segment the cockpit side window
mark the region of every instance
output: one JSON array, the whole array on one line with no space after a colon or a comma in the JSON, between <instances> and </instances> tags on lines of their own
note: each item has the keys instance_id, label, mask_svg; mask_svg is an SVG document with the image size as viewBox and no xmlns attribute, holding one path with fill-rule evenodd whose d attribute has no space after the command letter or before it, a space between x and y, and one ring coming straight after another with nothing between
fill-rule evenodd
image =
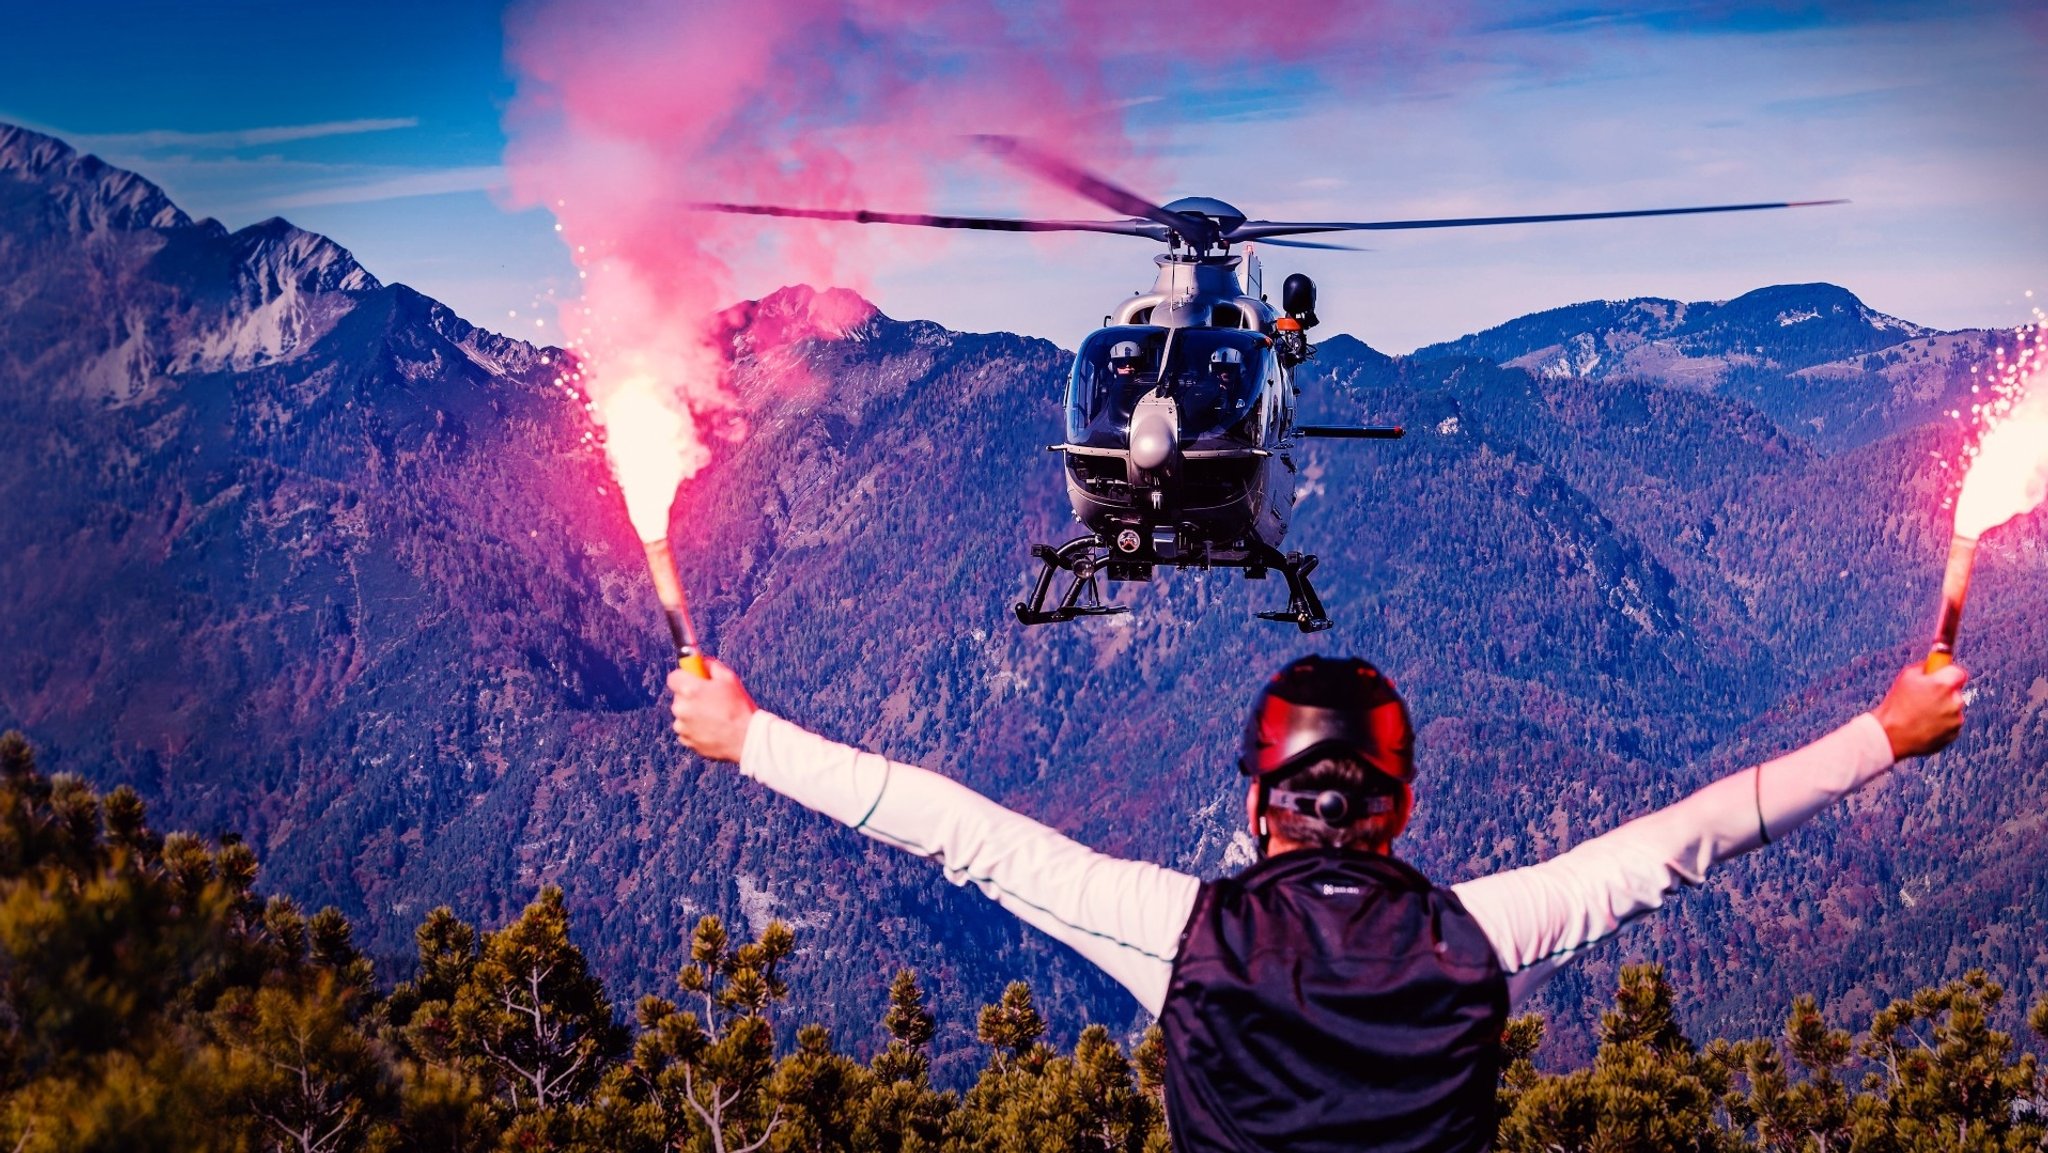
<instances>
[{"instance_id":1,"label":"cockpit side window","mask_svg":"<svg viewBox=\"0 0 2048 1153\"><path fill-rule=\"evenodd\" d=\"M1096 430L1115 437L1125 434L1135 402L1159 383L1159 368L1166 344L1166 330L1149 326L1119 326L1096 331L1084 343L1076 358L1070 384L1067 409L1069 441L1080 443Z\"/></svg>"},{"instance_id":2,"label":"cockpit side window","mask_svg":"<svg viewBox=\"0 0 2048 1153\"><path fill-rule=\"evenodd\" d=\"M1198 437L1231 434L1257 440L1257 406L1269 373L1271 357L1268 339L1253 331L1223 329L1186 329L1178 332L1165 369L1163 386L1180 404L1182 438L1190 442Z\"/></svg>"}]
</instances>

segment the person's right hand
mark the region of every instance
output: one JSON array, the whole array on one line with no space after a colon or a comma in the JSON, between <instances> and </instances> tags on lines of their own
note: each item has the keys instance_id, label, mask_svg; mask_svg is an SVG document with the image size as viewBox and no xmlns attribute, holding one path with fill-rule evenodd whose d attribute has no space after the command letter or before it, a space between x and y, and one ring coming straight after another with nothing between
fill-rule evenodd
<instances>
[{"instance_id":1,"label":"person's right hand","mask_svg":"<svg viewBox=\"0 0 2048 1153\"><path fill-rule=\"evenodd\" d=\"M1929 674L1918 661L1902 670L1873 713L1887 733L1895 760L1934 753L1950 744L1960 732L1964 713L1963 686L1968 676L1960 666L1951 665Z\"/></svg>"},{"instance_id":2,"label":"person's right hand","mask_svg":"<svg viewBox=\"0 0 2048 1153\"><path fill-rule=\"evenodd\" d=\"M672 709L675 730L680 742L711 760L739 762L749 725L757 707L736 674L723 663L706 656L708 679L677 669L668 673L667 684L673 694Z\"/></svg>"}]
</instances>

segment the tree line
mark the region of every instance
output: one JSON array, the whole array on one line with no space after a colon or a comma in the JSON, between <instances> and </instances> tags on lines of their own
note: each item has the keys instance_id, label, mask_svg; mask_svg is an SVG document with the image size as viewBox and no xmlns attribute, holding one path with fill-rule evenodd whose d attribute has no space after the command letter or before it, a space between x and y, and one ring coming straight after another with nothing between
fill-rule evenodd
<instances>
[{"instance_id":1,"label":"tree line","mask_svg":"<svg viewBox=\"0 0 2048 1153\"><path fill-rule=\"evenodd\" d=\"M1070 1049L1052 1046L1028 985L1014 982L977 1020L986 1062L965 1091L935 1086L927 1053L937 1025L913 973L895 974L877 1048L864 1057L839 1050L822 1025L803 1025L778 1044L796 935L779 921L744 941L713 916L698 920L671 996L644 996L626 1021L572 939L562 891L549 886L510 924L483 932L440 907L420 923L411 978L383 986L337 910L305 914L287 896L257 894L258 859L247 845L151 831L140 798L126 786L101 795L77 775L40 773L25 739L0 736L0 1149L238 1151L772 1151L1165 1151L1163 1042L1156 1027L1127 1045L1095 1024ZM1922 1151L2048 1149L2048 1087L2034 1058L1991 1024L2006 994L1979 972L1888 1005L1857 1036L1829 1025L1811 996L1794 1004L1782 1037L1694 1043L1683 1034L1661 969L1626 967L1591 1065L1556 1073L1537 1068L1542 1019L1524 1015L1509 1022L1501 1090L1501 1150ZM2027 1014L2030 1028L2048 1038L2048 996Z\"/></svg>"}]
</instances>

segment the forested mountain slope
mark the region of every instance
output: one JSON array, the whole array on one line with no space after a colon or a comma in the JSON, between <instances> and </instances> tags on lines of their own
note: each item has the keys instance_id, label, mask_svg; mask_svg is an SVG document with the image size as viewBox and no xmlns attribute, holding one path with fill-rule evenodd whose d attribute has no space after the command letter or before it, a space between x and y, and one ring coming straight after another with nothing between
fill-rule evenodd
<instances>
[{"instance_id":1,"label":"forested mountain slope","mask_svg":"<svg viewBox=\"0 0 2048 1153\"><path fill-rule=\"evenodd\" d=\"M844 1036L872 1029L896 967L927 975L949 1054L1010 978L1030 980L1063 1036L1096 1019L1122 1031L1137 1015L1122 992L922 863L870 844L673 749L659 698L666 642L633 538L558 354L483 332L404 286L383 286L332 243L274 221L235 233L186 218L147 183L21 130L0 129L0 411L13 442L0 459L2 726L25 729L52 766L138 787L168 824L235 833L259 846L271 885L348 911L373 956L405 957L422 911L444 901L485 924L504 921L548 881L565 888L584 945L620 995L667 986L697 914L793 921L805 946L786 972L801 1000ZM1650 372L1564 374L1504 366L1510 346L1388 357L1338 336L1304 374L1304 419L1402 421L1407 441L1309 446L1291 546L1315 552L1336 631L1312 639L1250 616L1285 599L1281 584L1185 573L1119 591L1133 615L1027 631L1009 615L1031 574L1027 545L1072 533L1053 456L1066 355L1046 342L887 319L848 295L789 289L727 313L740 405L709 467L678 500L675 539L709 646L747 675L762 703L836 736L940 768L1101 848L1213 873L1232 858L1241 785L1229 765L1250 686L1300 652L1356 651L1385 665L1409 694L1420 726L1423 807L1409 852L1445 880L1537 860L1742 762L1779 751L1854 715L1925 638L1945 535L1931 450L1953 451L1954 427L1869 398L1898 394L1890 355L1926 334L1783 326L1772 381L1829 368L1825 389L1711 387ZM2033 849L2048 813L2048 527L2039 516L1986 541L1963 645L1980 674L1971 728L1962 742L1589 957L1550 997L1559 1054L1585 1050L1588 1018L1626 959L1664 960L1701 1034L1769 1028L1795 991L1878 998L1984 965L2022 995L2048 984L2048 881ZM1771 307L1833 315L1841 289L1788 285Z\"/></svg>"}]
</instances>

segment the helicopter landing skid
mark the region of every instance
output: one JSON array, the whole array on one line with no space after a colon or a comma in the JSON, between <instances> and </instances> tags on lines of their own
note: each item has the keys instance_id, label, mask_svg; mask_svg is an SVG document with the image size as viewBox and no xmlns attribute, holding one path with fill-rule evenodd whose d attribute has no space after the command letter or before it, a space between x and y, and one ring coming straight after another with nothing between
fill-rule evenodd
<instances>
[{"instance_id":1,"label":"helicopter landing skid","mask_svg":"<svg viewBox=\"0 0 2048 1153\"><path fill-rule=\"evenodd\" d=\"M1289 588L1289 606L1286 611L1257 613L1261 619L1295 624L1304 634L1329 630L1333 625L1309 580L1310 575L1320 562L1316 556L1297 552L1291 552L1283 555L1275 553L1267 557L1261 567L1277 568L1286 580ZM1247 565L1248 575L1257 568Z\"/></svg>"},{"instance_id":2,"label":"helicopter landing skid","mask_svg":"<svg viewBox=\"0 0 2048 1153\"><path fill-rule=\"evenodd\" d=\"M1028 601L1014 605L1016 616L1025 625L1055 623L1073 620L1083 616L1104 616L1129 612L1128 606L1103 604L1098 580L1107 550L1098 536L1079 537L1060 546L1034 545L1031 554L1043 564ZM1316 633L1333 627L1309 579L1320 559L1304 553L1270 551L1233 564L1244 569L1248 579L1262 579L1268 570L1279 570L1289 586L1289 605L1286 611L1258 613L1259 618L1294 624L1304 633ZM1057 571L1065 570L1072 577L1056 608L1045 607Z\"/></svg>"},{"instance_id":3,"label":"helicopter landing skid","mask_svg":"<svg viewBox=\"0 0 2048 1153\"><path fill-rule=\"evenodd\" d=\"M1075 539L1057 547L1041 544L1032 546L1032 555L1043 563L1028 602L1015 604L1015 612L1020 622L1027 625L1063 622L1086 616L1105 616L1129 612L1128 606L1103 604L1099 587L1097 550L1103 547L1097 537L1089 536ZM1072 578L1057 607L1047 611L1044 606L1057 570L1065 570Z\"/></svg>"}]
</instances>

